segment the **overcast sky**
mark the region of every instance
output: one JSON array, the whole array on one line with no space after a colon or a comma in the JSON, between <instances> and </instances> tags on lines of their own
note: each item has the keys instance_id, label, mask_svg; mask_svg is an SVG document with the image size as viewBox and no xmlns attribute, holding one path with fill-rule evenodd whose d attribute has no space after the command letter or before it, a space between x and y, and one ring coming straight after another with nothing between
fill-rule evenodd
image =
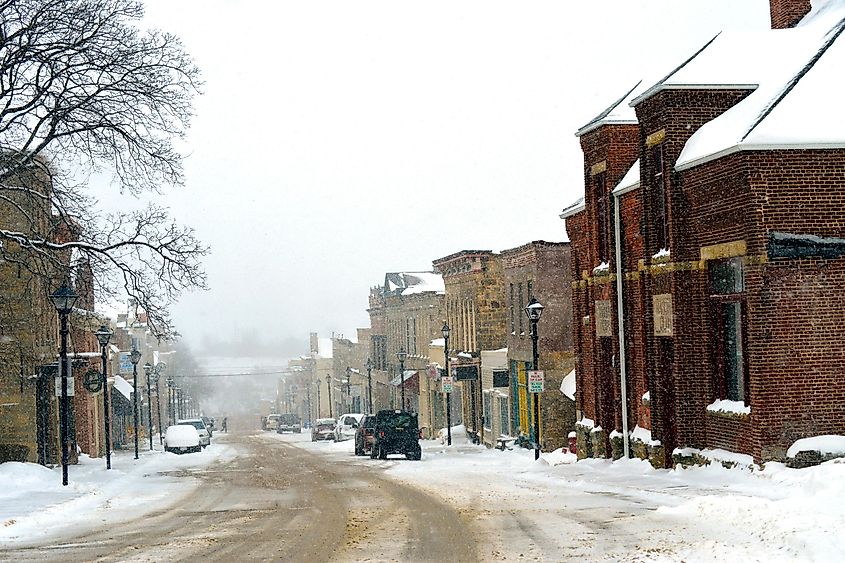
<instances>
[{"instance_id":1,"label":"overcast sky","mask_svg":"<svg viewBox=\"0 0 845 563\"><path fill-rule=\"evenodd\" d=\"M211 291L185 295L173 314L188 342L200 342L204 333L233 336L249 328L270 339L306 336L312 330L353 335L355 327L369 326L366 311L369 288L382 282L385 271L430 270L432 260L463 249L505 250L532 240L565 240L560 210L583 192L582 155L573 133L645 75L656 81L720 30L769 27L767 0L608 0L536 2L421 2L148 0L148 23L179 35L202 69L206 83L187 144L186 188L169 192L164 201L180 221L189 224L213 250L206 262Z\"/></svg>"}]
</instances>

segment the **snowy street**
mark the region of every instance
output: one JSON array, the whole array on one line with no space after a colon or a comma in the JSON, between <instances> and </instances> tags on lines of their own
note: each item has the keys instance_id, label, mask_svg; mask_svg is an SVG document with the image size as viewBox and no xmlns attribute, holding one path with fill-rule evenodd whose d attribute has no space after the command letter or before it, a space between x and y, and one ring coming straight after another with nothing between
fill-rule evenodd
<instances>
[{"instance_id":1,"label":"snowy street","mask_svg":"<svg viewBox=\"0 0 845 563\"><path fill-rule=\"evenodd\" d=\"M76 484L65 498L42 482L42 496L3 494L0 560L40 560L57 557L72 560L237 560L252 559L326 561L512 560L719 561L833 561L845 550L845 502L845 464L832 462L807 470L789 470L772 463L764 472L712 467L683 470L654 470L644 462L574 461L570 455L548 454L535 463L529 450L492 451L457 440L450 450L435 441L424 441L423 461L415 462L393 456L384 462L352 455L352 442L311 442L307 430L301 434L249 433L218 435L208 451L195 455L145 454L133 470L131 456L120 455L104 486L92 485L106 473L94 459L72 469ZM35 476L56 481L57 472L30 465L16 477L23 492Z\"/></svg>"}]
</instances>

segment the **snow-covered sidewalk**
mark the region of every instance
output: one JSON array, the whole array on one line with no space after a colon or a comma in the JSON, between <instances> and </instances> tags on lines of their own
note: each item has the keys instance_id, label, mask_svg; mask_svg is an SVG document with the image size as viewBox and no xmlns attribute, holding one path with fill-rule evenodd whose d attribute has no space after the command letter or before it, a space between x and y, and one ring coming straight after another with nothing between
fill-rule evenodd
<instances>
[{"instance_id":1,"label":"snow-covered sidewalk","mask_svg":"<svg viewBox=\"0 0 845 563\"><path fill-rule=\"evenodd\" d=\"M90 458L84 455L80 456L79 464L69 466L69 486L62 486L61 465L52 469L31 463L8 462L0 464L0 545L19 545L57 536L67 536L76 530L101 529L105 526L116 525L169 505L191 492L200 481L194 479L170 475L178 471L204 467L235 457L235 449L228 445L212 444L200 453L180 455L158 451L142 451L137 461L131 451L117 451L112 454L112 470L106 470L104 458Z\"/></svg>"},{"instance_id":2,"label":"snow-covered sidewalk","mask_svg":"<svg viewBox=\"0 0 845 563\"><path fill-rule=\"evenodd\" d=\"M520 556L542 560L582 557L593 559L656 561L845 561L845 460L834 460L809 469L790 469L779 463L769 463L764 470L726 469L718 465L671 470L656 470L641 460L585 460L575 463L572 454L548 453L535 463L532 451L519 449L503 452L469 444L457 431L453 447L445 447L437 441L424 441L422 462L407 461L399 458L380 461L351 456L353 442L311 443L304 437L285 437L314 452L351 463L376 464L392 477L429 491L451 503L483 530L486 559L507 559Z\"/></svg>"}]
</instances>

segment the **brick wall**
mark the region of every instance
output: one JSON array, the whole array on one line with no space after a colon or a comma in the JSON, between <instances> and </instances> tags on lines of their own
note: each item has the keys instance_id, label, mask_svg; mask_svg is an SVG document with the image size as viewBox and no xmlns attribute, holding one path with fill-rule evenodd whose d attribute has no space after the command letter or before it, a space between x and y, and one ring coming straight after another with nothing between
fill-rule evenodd
<instances>
[{"instance_id":1,"label":"brick wall","mask_svg":"<svg viewBox=\"0 0 845 563\"><path fill-rule=\"evenodd\" d=\"M793 27L804 16L811 10L811 4L810 0L770 0L770 9L771 25L772 29L781 29Z\"/></svg>"}]
</instances>

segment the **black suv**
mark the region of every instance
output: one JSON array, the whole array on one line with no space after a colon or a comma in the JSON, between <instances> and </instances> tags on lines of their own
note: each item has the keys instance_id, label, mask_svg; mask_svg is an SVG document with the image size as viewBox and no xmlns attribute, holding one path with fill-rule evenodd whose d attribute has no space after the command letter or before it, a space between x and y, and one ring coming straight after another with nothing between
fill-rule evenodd
<instances>
[{"instance_id":1,"label":"black suv","mask_svg":"<svg viewBox=\"0 0 845 563\"><path fill-rule=\"evenodd\" d=\"M374 439L371 452L371 458L386 459L387 455L396 453L403 454L410 460L421 460L421 448L419 444L419 432L417 414L399 410L382 410L375 415L373 427Z\"/></svg>"}]
</instances>

